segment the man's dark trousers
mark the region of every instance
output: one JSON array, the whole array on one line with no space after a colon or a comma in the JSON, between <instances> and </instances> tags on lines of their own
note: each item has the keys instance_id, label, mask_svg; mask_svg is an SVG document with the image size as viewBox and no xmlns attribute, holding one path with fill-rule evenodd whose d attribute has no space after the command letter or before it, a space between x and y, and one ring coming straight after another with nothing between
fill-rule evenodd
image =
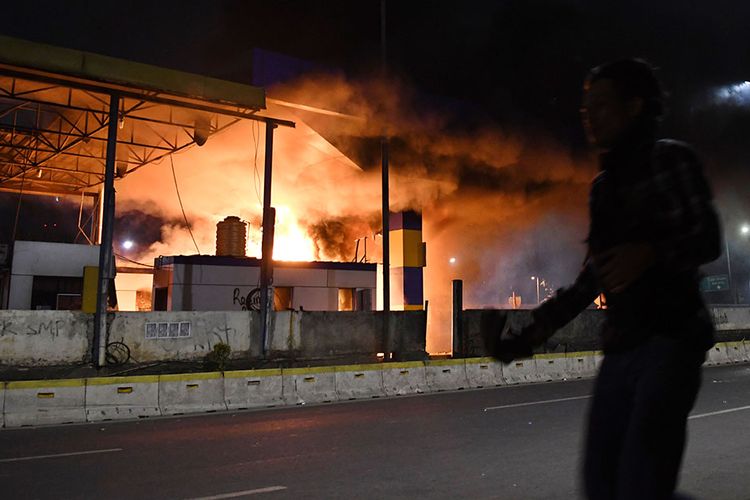
<instances>
[{"instance_id":1,"label":"man's dark trousers","mask_svg":"<svg viewBox=\"0 0 750 500\"><path fill-rule=\"evenodd\" d=\"M590 412L584 464L584 486L589 500L665 500L670 498L676 485L685 443L687 418L694 404L701 381L701 368L706 352L683 340L666 336L654 336L631 350L605 354L595 386Z\"/></svg>"}]
</instances>

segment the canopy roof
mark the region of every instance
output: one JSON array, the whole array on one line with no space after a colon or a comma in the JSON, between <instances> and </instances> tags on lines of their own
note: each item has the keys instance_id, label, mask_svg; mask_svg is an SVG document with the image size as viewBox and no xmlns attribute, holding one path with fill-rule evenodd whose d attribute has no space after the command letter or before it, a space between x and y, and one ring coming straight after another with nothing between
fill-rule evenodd
<instances>
[{"instance_id":1,"label":"canopy roof","mask_svg":"<svg viewBox=\"0 0 750 500\"><path fill-rule=\"evenodd\" d=\"M39 194L83 194L97 192L103 180L106 153L109 95L120 95L119 128L117 142L117 175L121 177L191 146L243 119L259 120L285 126L295 126L290 122L266 116L259 112L266 107L264 89L101 55L0 36L0 191L20 191Z\"/></svg>"}]
</instances>

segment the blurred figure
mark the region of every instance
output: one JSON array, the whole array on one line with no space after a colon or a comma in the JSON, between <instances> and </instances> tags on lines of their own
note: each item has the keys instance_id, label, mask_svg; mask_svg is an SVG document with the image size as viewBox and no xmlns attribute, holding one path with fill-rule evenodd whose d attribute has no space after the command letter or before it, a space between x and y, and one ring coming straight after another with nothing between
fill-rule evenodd
<instances>
[{"instance_id":1,"label":"blurred figure","mask_svg":"<svg viewBox=\"0 0 750 500\"><path fill-rule=\"evenodd\" d=\"M593 180L590 195L590 225L587 257L576 281L532 312L533 322L517 335L498 340L492 353L504 362L528 355L603 293L606 303L606 324L602 335L604 359L597 378L589 415L583 471L585 494L592 500L616 499L659 500L673 498L685 444L687 417L692 408L701 382L701 368L706 352L714 343L712 322L699 291L699 266L717 258L721 253L719 223L700 161L688 145L672 140L656 140L657 126L663 112L663 94L651 66L642 60L630 59L609 63L592 69L585 80L582 113L583 122L591 143L601 150L599 175Z\"/></svg>"}]
</instances>

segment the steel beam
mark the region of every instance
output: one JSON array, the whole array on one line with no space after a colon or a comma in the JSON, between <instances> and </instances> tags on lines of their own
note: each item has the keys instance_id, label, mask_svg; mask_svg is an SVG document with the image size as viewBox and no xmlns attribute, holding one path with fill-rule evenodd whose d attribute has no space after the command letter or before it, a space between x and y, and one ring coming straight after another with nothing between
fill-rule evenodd
<instances>
[{"instance_id":1,"label":"steel beam","mask_svg":"<svg viewBox=\"0 0 750 500\"><path fill-rule=\"evenodd\" d=\"M256 114L258 110L249 110L243 111L243 108L209 101L212 105L181 99L177 96L165 97L154 91L145 91L139 92L125 86L115 85L98 85L86 82L73 77L65 78L60 78L13 68L0 64L0 76L7 76L33 82L44 82L55 83L62 86L91 91L97 93L108 93L114 91L122 98L141 100L183 108L209 112L267 123L294 128L296 124L291 121L262 116Z\"/></svg>"}]
</instances>

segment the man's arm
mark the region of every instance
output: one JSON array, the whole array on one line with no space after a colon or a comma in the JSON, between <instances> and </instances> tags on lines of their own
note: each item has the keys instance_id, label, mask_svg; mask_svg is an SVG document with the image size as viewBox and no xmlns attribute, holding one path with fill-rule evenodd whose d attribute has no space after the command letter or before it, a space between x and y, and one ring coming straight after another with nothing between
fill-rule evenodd
<instances>
[{"instance_id":1,"label":"man's arm","mask_svg":"<svg viewBox=\"0 0 750 500\"><path fill-rule=\"evenodd\" d=\"M553 335L557 331L571 321L593 302L600 292L592 265L588 259L582 270L573 284L566 288L559 289L554 297L550 298L532 311L533 323L524 329L530 336L533 345L540 345Z\"/></svg>"},{"instance_id":2,"label":"man's arm","mask_svg":"<svg viewBox=\"0 0 750 500\"><path fill-rule=\"evenodd\" d=\"M541 345L557 331L573 319L592 302L600 292L591 262L587 260L584 267L575 281L571 286L558 290L555 296L543 303L532 311L532 323L523 329L520 334L506 339L501 339L493 349L492 355L504 362L508 363L517 358L530 356L536 346Z\"/></svg>"},{"instance_id":3,"label":"man's arm","mask_svg":"<svg viewBox=\"0 0 750 500\"><path fill-rule=\"evenodd\" d=\"M656 144L654 164L657 192L655 220L657 229L653 245L657 261L668 268L678 271L694 269L717 258L721 253L720 227L717 214L713 205L711 191L703 172L702 164L696 155L687 145L674 141L660 141Z\"/></svg>"}]
</instances>

